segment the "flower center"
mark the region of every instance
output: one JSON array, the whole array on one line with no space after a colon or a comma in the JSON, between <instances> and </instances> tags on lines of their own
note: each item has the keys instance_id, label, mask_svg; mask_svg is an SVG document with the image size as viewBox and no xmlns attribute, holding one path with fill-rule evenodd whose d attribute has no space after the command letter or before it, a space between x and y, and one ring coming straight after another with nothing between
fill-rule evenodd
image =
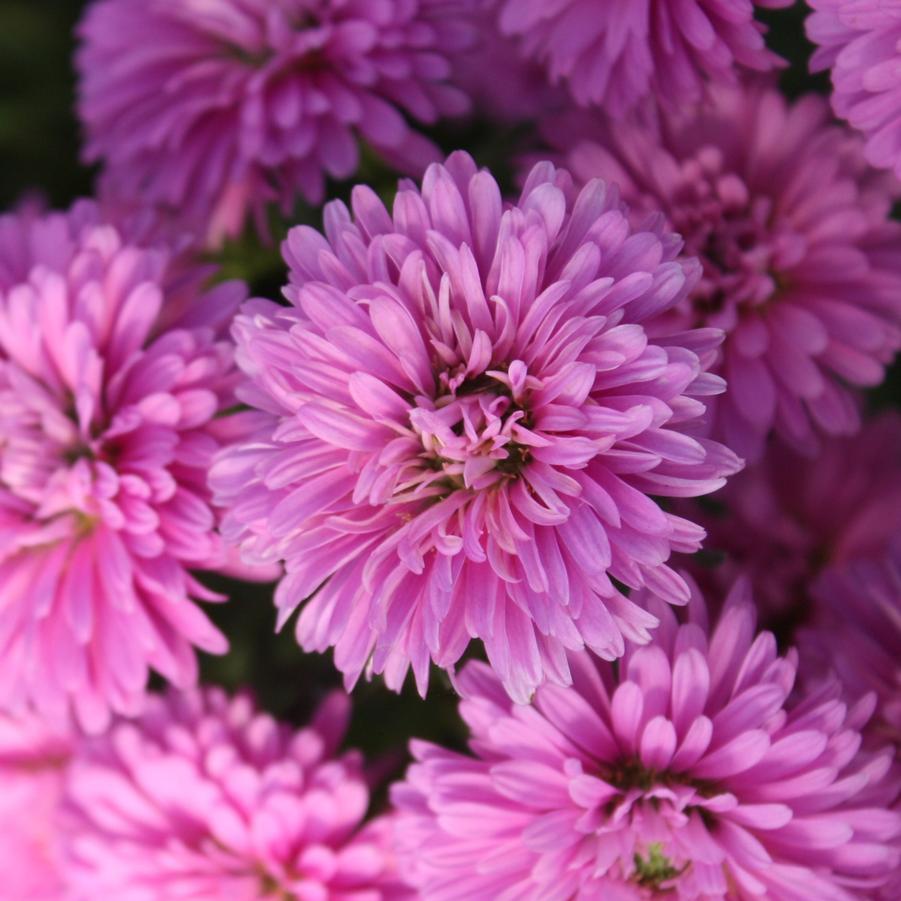
<instances>
[{"instance_id":1,"label":"flower center","mask_svg":"<svg viewBox=\"0 0 901 901\"><path fill-rule=\"evenodd\" d=\"M632 879L640 885L647 888L659 889L663 883L676 878L684 872L688 864L678 868L665 856L661 843L655 842L648 845L646 858L639 852L634 853L635 872Z\"/></svg>"},{"instance_id":2,"label":"flower center","mask_svg":"<svg viewBox=\"0 0 901 901\"><path fill-rule=\"evenodd\" d=\"M530 414L513 396L513 389L503 381L507 376L499 371L467 379L445 373L439 379L447 391L434 400L418 399L417 407L410 413L410 421L422 444L425 466L441 474L449 489L469 488L484 489L516 477L531 460L530 446L519 439L526 438Z\"/></svg>"},{"instance_id":3,"label":"flower center","mask_svg":"<svg viewBox=\"0 0 901 901\"><path fill-rule=\"evenodd\" d=\"M763 196L752 196L743 178L725 168L721 153L713 148L704 148L684 166L684 179L671 215L672 225L685 239L686 252L699 258L703 267L703 276L692 297L692 304L699 325L720 324L719 317L733 318L745 309L766 304L778 289L778 280L774 271L774 241L771 232L772 201Z\"/></svg>"}]
</instances>

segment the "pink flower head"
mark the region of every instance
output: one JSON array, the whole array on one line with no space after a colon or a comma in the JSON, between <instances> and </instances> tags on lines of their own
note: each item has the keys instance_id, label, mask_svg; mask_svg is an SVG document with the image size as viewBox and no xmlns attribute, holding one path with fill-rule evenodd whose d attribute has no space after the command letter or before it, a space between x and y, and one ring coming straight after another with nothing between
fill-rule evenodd
<instances>
[{"instance_id":1,"label":"pink flower head","mask_svg":"<svg viewBox=\"0 0 901 901\"><path fill-rule=\"evenodd\" d=\"M212 245L240 231L251 211L263 230L265 203L276 200L289 212L298 193L318 204L324 195L325 175L345 179L358 169L360 138L399 167L418 172L439 155L437 149L409 125L410 120L426 123L467 110L466 96L447 82L451 58L472 39L465 15L471 0L95 0L79 28L80 114L87 133L86 159L106 164L105 190L112 195L136 198L170 209L204 229Z\"/></svg>"},{"instance_id":2,"label":"pink flower head","mask_svg":"<svg viewBox=\"0 0 901 901\"><path fill-rule=\"evenodd\" d=\"M753 609L745 583L738 583L710 636L698 621L679 625L670 607L658 609L662 622L649 646L629 648L616 669L585 652L572 655L573 686L542 685L530 706L512 706L487 666L471 662L458 679L464 699L460 709L472 733L472 757L414 741L415 764L391 795L398 812L396 831L400 871L429 898L469 898L630 901L650 898L833 901L870 897L900 862L901 815L888 809L898 791L890 750L860 751L860 729L874 706L872 694L848 707L840 698L840 685L833 680L795 699L796 653L780 657L771 633L756 634Z\"/></svg>"},{"instance_id":3,"label":"pink flower head","mask_svg":"<svg viewBox=\"0 0 901 901\"><path fill-rule=\"evenodd\" d=\"M870 728L876 741L892 740L901 750L901 542L896 542L882 560L864 559L831 567L822 573L812 589L815 605L810 624L799 633L798 641L808 670L823 672L835 670L849 695L859 695L867 691L875 691L879 701Z\"/></svg>"},{"instance_id":4,"label":"pink flower head","mask_svg":"<svg viewBox=\"0 0 901 901\"><path fill-rule=\"evenodd\" d=\"M271 425L248 444L227 449L211 471L211 483L228 513L223 528L251 561L287 560L287 574L275 594L283 621L308 597L297 626L299 642L309 651L335 646L335 661L351 685L367 666L398 690L411 663L421 693L427 689L429 659L451 668L473 638L480 638L508 691L523 702L543 680L569 682L564 649L589 646L608 660L622 655L624 638L646 642L657 620L621 595L610 576L632 587L648 584L674 604L688 601L689 587L665 563L672 548L696 550L704 532L664 511L648 495L699 495L715 490L740 462L722 446L686 433L704 413L703 397L722 390L722 382L704 371L720 336L712 329L650 338L643 325L680 302L698 274L695 262L679 259L680 241L662 230L632 231L614 190L595 180L569 204L567 175L547 163L535 167L517 203L505 208L496 181L462 152L427 170L421 190L403 183L390 214L369 188L355 188L351 213L338 201L325 208L325 237L308 227L294 228L283 249L291 270L290 307L253 300L235 322L240 364L252 379L244 400L272 413Z\"/></svg>"},{"instance_id":5,"label":"pink flower head","mask_svg":"<svg viewBox=\"0 0 901 901\"><path fill-rule=\"evenodd\" d=\"M860 426L851 388L876 386L901 343L901 226L889 219L896 182L867 168L856 136L829 124L826 103L811 94L790 105L775 89L756 84L737 88L715 87L703 105L615 123L584 117L557 131L555 140L578 182L598 177L617 183L639 222L659 209L705 267L703 276L679 311L684 326L715 326L727 332L718 369L727 379L731 390L716 403L715 435L744 457L758 458L771 431L805 452L814 454L820 434L849 434Z\"/></svg>"},{"instance_id":6,"label":"pink flower head","mask_svg":"<svg viewBox=\"0 0 901 901\"><path fill-rule=\"evenodd\" d=\"M33 715L18 717L0 714L0 853L0 868L3 874L2 897L7 901L63 901L63 887L59 872L59 853L56 817L63 781L63 769L70 753L71 740L62 733L55 732Z\"/></svg>"},{"instance_id":7,"label":"pink flower head","mask_svg":"<svg viewBox=\"0 0 901 901\"><path fill-rule=\"evenodd\" d=\"M164 249L133 244L86 202L68 213L0 218L0 517L0 671L0 707L34 706L48 717L65 717L72 708L87 729L103 728L111 710L132 713L140 706L150 667L181 686L193 682L196 668L193 646L218 654L227 643L191 599L218 600L186 571L190 568L218 568L228 564L205 482L212 455L226 441L244 436L255 415L221 416L235 404L234 387L239 378L223 328L246 293L243 284L231 281L205 290L208 269L185 269Z\"/></svg>"},{"instance_id":8,"label":"pink flower head","mask_svg":"<svg viewBox=\"0 0 901 901\"><path fill-rule=\"evenodd\" d=\"M822 453L813 462L776 443L760 463L740 473L717 497L722 509L706 514L688 501L678 512L701 521L708 531L707 548L725 555L725 561L702 580L713 578L720 587L730 584L739 573L747 573L752 579L756 599L767 617L803 621L812 609L811 587L828 567L843 567L855 561L879 562L885 558L892 538L901 533L901 415L891 411L867 423L858 436L824 442Z\"/></svg>"},{"instance_id":9,"label":"pink flower head","mask_svg":"<svg viewBox=\"0 0 901 901\"><path fill-rule=\"evenodd\" d=\"M358 753L335 754L346 727L349 704L345 695L331 695L308 728L296 731L256 711L248 697L229 698L217 689L153 698L139 721L116 721L107 734L82 742L67 769L60 821L65 882L73 901L153 901L178 898L187 901L319 901L323 899L372 901L409 896L393 877L388 823L378 820L361 827L370 799Z\"/></svg>"},{"instance_id":10,"label":"pink flower head","mask_svg":"<svg viewBox=\"0 0 901 901\"><path fill-rule=\"evenodd\" d=\"M874 166L893 170L901 178L901 2L897 0L807 0L814 11L806 21L807 36L819 47L811 58L811 71L831 70L833 88L832 105L836 114L861 131L866 137L866 159Z\"/></svg>"},{"instance_id":11,"label":"pink flower head","mask_svg":"<svg viewBox=\"0 0 901 901\"><path fill-rule=\"evenodd\" d=\"M594 105L619 118L649 95L679 106L699 99L705 79L734 82L737 67L764 71L780 64L781 59L765 47L764 26L754 20L755 7L785 7L795 0L615 0L500 0L499 25L502 34L520 37L522 53L543 63L553 84L564 80L580 106Z\"/></svg>"}]
</instances>

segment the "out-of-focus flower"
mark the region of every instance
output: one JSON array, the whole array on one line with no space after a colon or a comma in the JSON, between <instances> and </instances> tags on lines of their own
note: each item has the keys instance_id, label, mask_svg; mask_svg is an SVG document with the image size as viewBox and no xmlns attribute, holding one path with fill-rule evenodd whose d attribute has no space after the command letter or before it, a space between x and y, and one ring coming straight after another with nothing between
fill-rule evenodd
<instances>
[{"instance_id":1,"label":"out-of-focus flower","mask_svg":"<svg viewBox=\"0 0 901 901\"><path fill-rule=\"evenodd\" d=\"M505 208L493 177L461 152L427 170L422 189L402 184L391 215L368 187L355 188L351 213L337 201L325 209L325 237L305 226L292 230L284 248L291 272L290 308L253 300L235 321L239 363L250 377L245 402L272 413L271 425L248 443L223 452L210 476L219 501L230 510L222 527L251 563L285 559L287 573L275 595L283 620L309 596L298 622L298 639L308 651L335 646L335 661L351 685L367 665L398 689L411 663L420 691L425 692L430 658L441 667L453 667L473 637L483 639L491 663L512 695L524 701L541 681L569 682L564 649L588 646L609 660L623 654L624 638L645 642L656 620L622 595L610 576L634 588L646 584L675 604L688 601L688 586L665 564L672 548L696 550L704 533L689 522L664 512L649 495L698 495L713 491L740 465L735 455L716 443L686 434L703 414L705 396L722 391L722 381L704 371L720 338L715 329L649 337L643 325L680 302L698 274L695 261L678 259L681 242L667 231L632 231L615 192L596 180L568 203L569 176L549 164L536 166L517 203Z\"/></svg>"},{"instance_id":2,"label":"out-of-focus flower","mask_svg":"<svg viewBox=\"0 0 901 901\"><path fill-rule=\"evenodd\" d=\"M206 290L207 268L184 268L164 248L136 245L103 220L94 205L83 202L67 213L0 217L0 533L0 672L0 706L18 709L30 704L50 718L65 718L72 709L87 729L103 728L111 710L134 714L142 700L150 667L182 687L195 679L194 646L218 654L227 644L192 599L218 600L186 570L227 567L232 561L218 534L205 479L212 457L223 443L244 437L254 425L255 413L230 414L240 374L233 365L233 347L221 332L246 293L243 283L227 282Z\"/></svg>"},{"instance_id":3,"label":"out-of-focus flower","mask_svg":"<svg viewBox=\"0 0 901 901\"><path fill-rule=\"evenodd\" d=\"M479 0L475 22L478 36L468 52L457 54L453 60L453 81L470 97L475 112L494 123L508 124L531 120L539 120L558 109L565 108L570 96L564 88L550 84L543 66L536 60L522 57L515 39L501 34L497 27L497 0Z\"/></svg>"},{"instance_id":4,"label":"out-of-focus flower","mask_svg":"<svg viewBox=\"0 0 901 901\"><path fill-rule=\"evenodd\" d=\"M765 28L754 19L755 7L788 7L794 0L633 0L601 3L597 0L499 0L499 28L504 35L520 37L522 54L543 63L553 84L564 80L576 101L583 106L597 105L618 119L648 95L679 106L698 100L705 80L734 82L737 68L765 71L779 64L781 59L765 47Z\"/></svg>"},{"instance_id":5,"label":"out-of-focus flower","mask_svg":"<svg viewBox=\"0 0 901 901\"><path fill-rule=\"evenodd\" d=\"M901 343L901 225L888 219L897 182L866 167L857 135L828 124L828 108L821 98L809 95L790 105L775 89L756 83L738 88L717 87L700 107L648 113L615 124L597 116L580 116L547 132L578 181L599 177L618 184L638 223L659 209L703 264L704 276L678 311L685 326L716 326L728 332L718 367L731 389L715 403L716 436L746 458L759 457L772 430L805 453L815 453L820 434L849 434L860 426L852 388L876 386Z\"/></svg>"},{"instance_id":6,"label":"out-of-focus flower","mask_svg":"<svg viewBox=\"0 0 901 901\"><path fill-rule=\"evenodd\" d=\"M59 850L56 818L63 780L63 770L71 750L71 740L63 733L54 731L33 715L15 716L0 714L0 845L0 867L2 871L2 897L8 901L63 901L63 886L59 873Z\"/></svg>"},{"instance_id":7,"label":"out-of-focus flower","mask_svg":"<svg viewBox=\"0 0 901 901\"><path fill-rule=\"evenodd\" d=\"M898 866L901 814L888 809L899 792L890 750L860 751L860 732L873 708L873 695L847 706L835 680L793 698L797 655L778 656L773 635L755 632L753 607L744 582L736 585L711 636L698 622L678 625L670 607L658 611L663 621L649 646L629 649L617 669L584 652L571 657L572 687L542 686L530 706L512 706L488 667L470 663L460 677L461 711L472 733L472 757L414 741L415 764L391 795L399 814L396 830L400 871L429 898L614 899L753 899L848 901L873 895ZM699 597L688 610L703 608Z\"/></svg>"},{"instance_id":8,"label":"out-of-focus flower","mask_svg":"<svg viewBox=\"0 0 901 901\"><path fill-rule=\"evenodd\" d=\"M714 581L721 589L743 572L752 578L755 596L766 618L772 617L789 627L805 620L815 606L811 591L821 573L830 568L842 569L855 561L880 562L886 557L892 538L901 533L901 415L890 411L868 422L857 436L824 442L822 453L813 461L775 443L761 462L739 474L717 497L717 509L706 511L688 501L677 511L702 523L709 533L705 548L724 554L723 562L713 570L693 570L702 582Z\"/></svg>"},{"instance_id":9,"label":"out-of-focus flower","mask_svg":"<svg viewBox=\"0 0 901 901\"><path fill-rule=\"evenodd\" d=\"M176 212L205 231L207 241L214 245L240 230L251 212L264 231L266 203L277 201L289 212L298 194L317 204L324 195L325 175L344 179L357 171L360 138L390 162L417 173L438 156L437 148L411 127L410 121L426 123L467 110L466 95L448 82L452 59L472 39L468 0L97 0L88 10L79 29L80 114L87 134L86 159L105 163L104 190L113 197L138 198Z\"/></svg>"},{"instance_id":10,"label":"out-of-focus flower","mask_svg":"<svg viewBox=\"0 0 901 901\"><path fill-rule=\"evenodd\" d=\"M187 901L319 901L323 899L392 899L410 896L394 878L389 825L380 819L361 826L369 804L369 792L358 753L335 753L345 731L349 705L346 695L331 695L308 728L296 731L257 711L245 695L231 699L217 689L154 697L138 721L117 720L107 734L82 741L67 768L60 818L63 872L68 895L76 901L141 901L178 898Z\"/></svg>"},{"instance_id":11,"label":"out-of-focus flower","mask_svg":"<svg viewBox=\"0 0 901 901\"><path fill-rule=\"evenodd\" d=\"M810 624L799 633L798 641L808 671L823 673L834 670L841 680L849 696L858 696L867 691L875 691L879 702L869 728L877 742L890 739L901 749L901 543L895 543L882 560L866 559L830 567L819 576L811 590L815 604ZM895 536L901 535L901 530L896 523Z\"/></svg>"},{"instance_id":12,"label":"out-of-focus flower","mask_svg":"<svg viewBox=\"0 0 901 901\"><path fill-rule=\"evenodd\" d=\"M901 4L896 0L806 0L814 11L806 21L807 36L819 47L811 57L811 71L831 70L833 88L832 105L835 112L866 136L866 158L874 166L893 170L901 178Z\"/></svg>"}]
</instances>

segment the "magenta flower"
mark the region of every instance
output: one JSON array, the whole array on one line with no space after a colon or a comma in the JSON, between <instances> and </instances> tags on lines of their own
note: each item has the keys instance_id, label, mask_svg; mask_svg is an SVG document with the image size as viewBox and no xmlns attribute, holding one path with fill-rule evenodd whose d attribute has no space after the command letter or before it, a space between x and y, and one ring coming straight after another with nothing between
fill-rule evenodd
<instances>
[{"instance_id":1,"label":"magenta flower","mask_svg":"<svg viewBox=\"0 0 901 901\"><path fill-rule=\"evenodd\" d=\"M217 689L154 698L138 722L117 721L107 734L81 742L68 767L59 819L65 883L72 899L223 901L354 899L369 901L410 896L393 877L388 822L377 820L361 827L370 800L358 753L335 754L345 730L349 706L346 695L331 695L308 728L296 731L257 712L247 696L230 699Z\"/></svg>"},{"instance_id":2,"label":"magenta flower","mask_svg":"<svg viewBox=\"0 0 901 901\"><path fill-rule=\"evenodd\" d=\"M0 713L0 864L3 874L2 896L7 901L64 901L63 884L60 877L57 814L63 781L63 769L70 753L71 741L66 735L54 731L34 716L13 717Z\"/></svg>"},{"instance_id":3,"label":"magenta flower","mask_svg":"<svg viewBox=\"0 0 901 901\"><path fill-rule=\"evenodd\" d=\"M835 670L850 696L874 690L878 699L875 716L869 725L875 741L891 740L901 749L901 543L896 542L882 560L863 559L829 568L822 573L812 589L815 605L810 624L799 633L799 642L808 671L821 673Z\"/></svg>"},{"instance_id":4,"label":"magenta flower","mask_svg":"<svg viewBox=\"0 0 901 901\"><path fill-rule=\"evenodd\" d=\"M520 37L522 53L543 63L552 83L564 81L580 106L597 105L618 119L649 95L677 105L698 100L705 80L734 82L737 68L766 70L780 64L781 59L765 47L764 26L754 20L755 7L785 7L795 0L623 0L607 3L590 0L499 0L499 28L504 35Z\"/></svg>"},{"instance_id":5,"label":"magenta flower","mask_svg":"<svg viewBox=\"0 0 901 901\"><path fill-rule=\"evenodd\" d=\"M901 6L894 0L807 0L814 11L806 21L807 36L819 46L811 59L811 71L830 70L833 87L832 104L834 112L866 136L865 154L869 163L880 168L891 169L901 178L901 43Z\"/></svg>"},{"instance_id":6,"label":"magenta flower","mask_svg":"<svg viewBox=\"0 0 901 901\"><path fill-rule=\"evenodd\" d=\"M807 454L815 453L820 434L849 434L859 427L857 407L848 388L877 386L901 343L901 225L888 219L898 184L866 167L857 137L828 123L828 110L822 99L810 95L790 105L774 90L758 84L736 89L723 87L712 90L705 105L614 123L584 117L551 133L578 182L598 177L617 183L639 222L659 208L685 240L687 252L700 257L705 274L679 312L684 326L716 326L728 333L716 371L727 378L731 390L715 404L715 435L747 459L759 457L772 430Z\"/></svg>"},{"instance_id":7,"label":"magenta flower","mask_svg":"<svg viewBox=\"0 0 901 901\"><path fill-rule=\"evenodd\" d=\"M745 583L738 583L710 637L698 622L679 625L670 608L658 608L662 622L649 646L629 649L617 669L585 653L572 655L573 686L541 686L531 706L512 706L485 665L471 662L460 676L461 712L472 733L471 757L418 741L412 747L416 762L391 795L399 812L396 830L400 871L429 899L540 898L544 901L604 899L778 899L782 901L847 901L872 895L901 862L901 814L888 809L899 790L898 780L891 774L892 750L860 751L860 731L874 705L871 695L847 707L835 680L794 699L797 654L779 657L771 633L755 634L754 612Z\"/></svg>"},{"instance_id":8,"label":"magenta flower","mask_svg":"<svg viewBox=\"0 0 901 901\"><path fill-rule=\"evenodd\" d=\"M239 232L251 212L265 231L265 204L277 200L288 213L298 194L317 204L323 199L325 176L345 179L358 169L360 138L392 163L417 173L438 156L437 148L411 127L410 120L425 123L467 111L466 95L448 83L451 59L472 39L466 17L470 0L95 0L79 28L80 114L87 134L86 159L105 163L105 191L113 197L136 198L174 211L203 230L211 245Z\"/></svg>"},{"instance_id":9,"label":"magenta flower","mask_svg":"<svg viewBox=\"0 0 901 901\"><path fill-rule=\"evenodd\" d=\"M205 480L212 456L223 443L246 436L256 415L223 416L235 403L234 388L240 377L232 362L232 347L220 334L246 293L242 283L229 282L204 290L208 269L187 269L165 250L130 243L87 202L67 213L0 217L0 521L0 637L0 708L35 706L47 717L65 717L71 708L87 729L102 729L111 710L132 713L140 707L150 667L180 686L193 682L197 670L192 646L219 654L227 644L192 599L219 600L187 572L188 568L226 568L231 560L219 536Z\"/></svg>"},{"instance_id":10,"label":"magenta flower","mask_svg":"<svg viewBox=\"0 0 901 901\"><path fill-rule=\"evenodd\" d=\"M569 682L564 649L588 646L609 660L623 654L624 640L647 641L657 620L620 594L611 577L634 588L646 584L675 604L688 601L688 585L665 564L671 549L696 550L704 532L661 509L649 495L697 495L714 491L740 462L723 446L687 434L704 412L704 397L722 390L722 381L704 372L720 336L714 329L649 337L643 325L679 303L698 275L695 261L677 259L681 242L666 231L631 231L615 191L593 181L571 205L566 199L569 176L547 164L536 166L517 203L505 209L495 180L461 152L427 171L421 190L402 184L390 215L370 189L355 188L352 214L338 201L325 208L325 238L306 226L292 230L284 248L291 269L290 308L254 300L235 321L240 363L254 384L241 396L273 417L253 441L224 451L210 475L219 501L230 510L223 527L252 563L284 559L288 570L275 595L283 622L308 596L296 630L307 651L335 646L335 661L352 685L366 666L398 690L411 663L421 693L426 691L429 661L451 668L473 638L483 639L490 661L513 696L524 701L541 681Z\"/></svg>"},{"instance_id":11,"label":"magenta flower","mask_svg":"<svg viewBox=\"0 0 901 901\"><path fill-rule=\"evenodd\" d=\"M723 510L706 513L688 501L677 512L700 521L708 531L707 549L722 553L725 561L713 570L693 570L702 582L714 580L721 590L743 572L751 576L757 601L766 616L803 622L815 606L810 589L828 567L842 568L856 561L879 562L885 558L892 538L901 533L901 415L890 411L866 424L858 437L825 441L821 455L812 461L775 443L761 462L739 474L717 497Z\"/></svg>"}]
</instances>

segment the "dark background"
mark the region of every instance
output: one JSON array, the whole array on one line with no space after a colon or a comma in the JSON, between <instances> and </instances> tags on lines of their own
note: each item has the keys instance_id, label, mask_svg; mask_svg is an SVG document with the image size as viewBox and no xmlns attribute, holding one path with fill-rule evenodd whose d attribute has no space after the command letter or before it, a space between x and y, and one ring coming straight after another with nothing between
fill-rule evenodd
<instances>
[{"instance_id":1,"label":"dark background","mask_svg":"<svg viewBox=\"0 0 901 901\"><path fill-rule=\"evenodd\" d=\"M73 28L85 4L76 0L0 0L0 205L5 210L34 193L58 208L90 192L94 173L79 164L79 129L73 114L75 83L71 62L74 47ZM251 586L210 577L207 582L230 596L230 603L207 608L231 641L232 651L227 657L202 659L204 679L233 688L250 685L263 706L281 718L301 723L319 697L339 682L329 656L304 655L296 645L291 625L275 637L271 586ZM446 675L434 669L428 700L420 701L410 681L400 697L386 690L379 681L359 684L353 695L355 715L349 742L376 756L387 755L384 762L395 773L403 767L406 739L415 735L450 745L461 745L464 735L455 713L455 699ZM510 184L509 153L525 136L524 129L499 129L491 123L477 121L461 125L443 125L431 134L448 152L461 146L471 152L480 163L491 166L502 183ZM798 4L792 9L760 13L770 25L769 44L792 63L782 75L784 91L793 96L808 90L829 91L826 76L809 77L805 66L810 49L803 35L804 5ZM275 296L284 277L276 246L263 247L250 235L226 248L219 258L225 274L249 280L255 293ZM358 179L374 185L382 193L389 196L396 176L367 156ZM901 381L897 364L887 383L871 396L874 404L897 403ZM298 207L292 221L319 224L319 210ZM347 196L347 184L334 186L333 196ZM285 223L276 223L276 243Z\"/></svg>"}]
</instances>

